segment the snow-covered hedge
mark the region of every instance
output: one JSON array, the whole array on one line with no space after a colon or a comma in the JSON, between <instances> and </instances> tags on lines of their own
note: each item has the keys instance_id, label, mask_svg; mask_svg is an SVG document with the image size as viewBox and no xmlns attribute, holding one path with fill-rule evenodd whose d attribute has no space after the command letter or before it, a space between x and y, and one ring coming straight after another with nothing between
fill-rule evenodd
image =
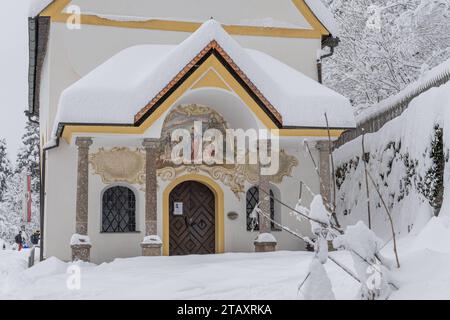
<instances>
[{"instance_id":1,"label":"snow-covered hedge","mask_svg":"<svg viewBox=\"0 0 450 320\"><path fill-rule=\"evenodd\" d=\"M434 215L438 214L441 207L448 197L444 197L446 181L449 181L448 172L445 168L448 163L448 149L449 133L447 127L450 121L450 82L439 87L430 89L412 100L407 110L399 117L389 122L377 132L366 135L365 156L369 171L375 180L387 204L393 215L397 232L403 234L420 231L426 222ZM338 217L344 225L354 224L359 220L368 221L364 169L362 150L362 136L340 147L335 151L337 192ZM377 235L389 239L389 225L381 202L373 187L369 185L372 225Z\"/></svg>"}]
</instances>

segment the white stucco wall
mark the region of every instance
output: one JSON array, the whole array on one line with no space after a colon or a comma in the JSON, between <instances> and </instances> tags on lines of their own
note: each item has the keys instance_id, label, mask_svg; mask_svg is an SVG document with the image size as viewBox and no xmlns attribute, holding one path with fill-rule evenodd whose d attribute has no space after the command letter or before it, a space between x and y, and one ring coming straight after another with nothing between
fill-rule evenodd
<instances>
[{"instance_id":1,"label":"white stucco wall","mask_svg":"<svg viewBox=\"0 0 450 320\"><path fill-rule=\"evenodd\" d=\"M271 0L229 0L225 1L221 0L197 0L193 1L179 0L166 0L162 1L154 0L127 0L126 2L122 0L72 0L69 5L74 5L79 7L82 13L93 14L104 16L115 16L132 18L133 17L144 17L149 18L182 21L189 21L202 22L212 17L222 23L236 25L267 25L271 26L270 20L286 26L305 28L310 30L310 25L295 6L291 0L279 0L275 1Z\"/></svg>"},{"instance_id":2,"label":"white stucco wall","mask_svg":"<svg viewBox=\"0 0 450 320\"><path fill-rule=\"evenodd\" d=\"M77 175L77 154L75 148L62 142L58 149L50 150L47 155L46 169L47 173L46 178L45 214L44 235L44 253L46 257L55 256L63 260L71 260L71 253L69 245L71 236L75 231L75 215Z\"/></svg>"},{"instance_id":3,"label":"white stucco wall","mask_svg":"<svg viewBox=\"0 0 450 320\"><path fill-rule=\"evenodd\" d=\"M69 244L71 235L75 232L76 176L77 168L77 151L74 145L70 146L62 142L59 148L50 151L48 155L47 170L47 188L45 222L45 255L57 257L64 260L70 260L71 252ZM115 184L107 185L103 183L100 176L95 174L90 167L89 182L89 205L88 234L93 245L91 252L92 262L99 263L112 260L118 257L123 258L141 255L140 243L145 235L145 194L138 185L121 184L129 187L135 191L137 205L136 220L138 232L121 234L101 233L101 197L104 189ZM249 232L246 228L246 209L245 194L241 194L240 201L231 190L220 182L216 181L224 193L224 216L225 252L250 252L254 251L253 239L257 236L257 232ZM309 156L300 147L300 143L290 143L290 147L286 150L288 154L297 156L300 165L294 169L292 177L286 177L281 185L276 185L280 192L281 200L294 207L298 199L299 182L302 181L310 186L317 193L319 189L318 180ZM304 250L304 244L296 238L284 231L273 231L274 235L278 241L277 250ZM281 216L281 222L293 230L297 230L306 235L310 235L309 222L300 222L291 214L288 208L282 207ZM163 238L162 216L163 212L163 192L171 181L158 181L158 235ZM122 142L115 141L114 146L125 146L133 149L139 147L142 139L129 139ZM89 152L95 153L100 147L109 148L113 145L102 143L100 138L100 143L94 142ZM236 220L230 220L227 216L227 212L236 211L239 215ZM304 192L304 203L308 205L312 198L308 193ZM314 156L318 158L318 153L314 150ZM246 191L252 186L247 183ZM294 141L303 141L300 137ZM298 149L291 145L299 145Z\"/></svg>"},{"instance_id":4,"label":"white stucco wall","mask_svg":"<svg viewBox=\"0 0 450 320\"><path fill-rule=\"evenodd\" d=\"M97 66L121 50L134 45L143 44L178 44L187 37L190 33L130 29L83 25L81 30L68 30L63 23L52 23L48 51L42 76L41 99L41 133L45 140L50 136L61 92ZM75 217L77 158L76 147L62 141L59 147L48 152L47 159L45 220L45 256L56 256L64 260L70 260L71 254L69 243L71 235L75 232ZM140 255L140 243L144 235L144 193L135 186L138 209L137 215L138 233L126 234L100 234L101 194L106 186L99 177L91 172L89 184L90 195L89 208L89 235L93 244L91 256L93 262L109 261L116 257L128 257ZM245 47L263 51L306 74L312 78L317 80L316 53L320 46L320 39L277 38L265 37L234 36ZM246 231L245 194L241 195L241 201L225 186L220 184L225 194L225 251L231 252L254 251L253 241L257 233ZM300 150L291 148L288 153L298 156L301 165L294 170L293 177L287 177L279 187L282 200L294 206L298 196L299 181L302 180L318 192L319 188L312 164L306 154ZM279 243L278 249L289 250L297 250L305 248L303 244L285 232L273 232ZM289 214L289 210L283 207L281 221L285 224L305 232L309 230L308 223L301 224ZM122 141L115 140L114 144L106 147L122 145L130 147L140 146L143 137L130 137ZM158 202L158 232L162 238L162 203ZM226 214L231 211L239 212L239 218L233 221L228 219ZM157 199L162 199L162 193L168 182L160 182ZM99 141L92 146L91 152L102 146ZM156 136L150 130L143 136ZM305 193L305 199L310 200L310 196ZM303 138L297 138L298 146Z\"/></svg>"}]
</instances>

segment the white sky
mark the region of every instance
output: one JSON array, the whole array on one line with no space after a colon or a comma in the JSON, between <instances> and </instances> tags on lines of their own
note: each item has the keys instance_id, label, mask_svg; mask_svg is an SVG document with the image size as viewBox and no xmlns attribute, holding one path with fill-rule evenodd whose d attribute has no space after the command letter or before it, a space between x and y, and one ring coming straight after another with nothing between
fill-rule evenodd
<instances>
[{"instance_id":1,"label":"white sky","mask_svg":"<svg viewBox=\"0 0 450 320\"><path fill-rule=\"evenodd\" d=\"M2 8L0 11L0 117L0 138L6 138L8 146L8 152L11 160L15 160L17 152L20 145L26 119L24 112L28 106L28 25L27 21L31 3L36 0L2 0Z\"/></svg>"}]
</instances>

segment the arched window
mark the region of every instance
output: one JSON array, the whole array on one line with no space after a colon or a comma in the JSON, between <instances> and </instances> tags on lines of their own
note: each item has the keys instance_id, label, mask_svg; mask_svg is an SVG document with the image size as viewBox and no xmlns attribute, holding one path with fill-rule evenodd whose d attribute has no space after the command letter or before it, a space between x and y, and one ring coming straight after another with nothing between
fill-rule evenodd
<instances>
[{"instance_id":1,"label":"arched window","mask_svg":"<svg viewBox=\"0 0 450 320\"><path fill-rule=\"evenodd\" d=\"M247 227L248 232L253 230L258 231L259 229L259 225L253 226L251 215L256 205L259 201L259 190L257 186L254 186L247 190L246 197L246 205ZM275 202L274 197L280 196L276 194L271 186L270 193L270 213L271 219L279 223L281 222L279 209ZM271 223L271 227L272 231L278 231L281 229L272 222Z\"/></svg>"},{"instance_id":2,"label":"arched window","mask_svg":"<svg viewBox=\"0 0 450 320\"><path fill-rule=\"evenodd\" d=\"M115 186L110 188L109 188L104 192L102 202L102 232L121 233L136 231L136 201L134 192L129 188L121 186Z\"/></svg>"}]
</instances>

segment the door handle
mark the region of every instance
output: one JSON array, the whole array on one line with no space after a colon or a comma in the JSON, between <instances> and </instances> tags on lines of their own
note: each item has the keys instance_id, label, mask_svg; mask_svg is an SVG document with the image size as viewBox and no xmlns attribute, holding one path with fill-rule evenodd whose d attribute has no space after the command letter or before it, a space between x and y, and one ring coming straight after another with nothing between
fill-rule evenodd
<instances>
[{"instance_id":1,"label":"door handle","mask_svg":"<svg viewBox=\"0 0 450 320\"><path fill-rule=\"evenodd\" d=\"M195 225L195 223L193 219L194 218L189 218L186 216L184 216L184 218L186 226L191 226L191 227Z\"/></svg>"}]
</instances>

